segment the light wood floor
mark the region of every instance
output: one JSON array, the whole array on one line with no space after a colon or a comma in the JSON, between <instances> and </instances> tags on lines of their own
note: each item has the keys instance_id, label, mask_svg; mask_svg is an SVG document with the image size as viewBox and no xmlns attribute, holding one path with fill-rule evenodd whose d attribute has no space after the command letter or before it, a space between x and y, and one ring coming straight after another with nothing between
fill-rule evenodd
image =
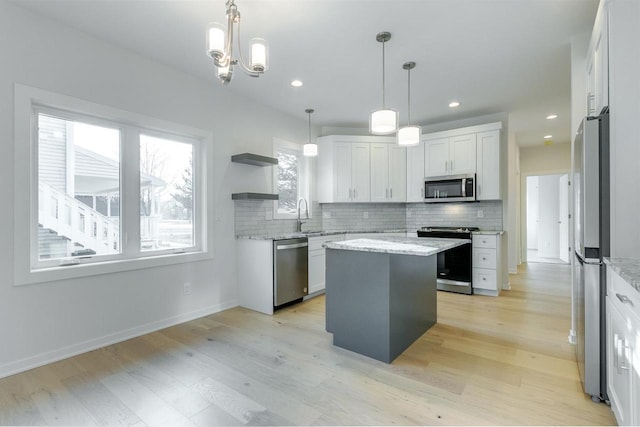
<instances>
[{"instance_id":1,"label":"light wood floor","mask_svg":"<svg viewBox=\"0 0 640 427\"><path fill-rule=\"evenodd\" d=\"M569 265L533 264L520 268L518 276L511 276L512 289L495 298L438 292L438 323L390 365L332 347L331 336L324 331L324 297L318 297L268 317L239 307L0 380L0 423L7 425L293 425L499 425L585 425L614 424L609 406L592 402L582 393L573 351L566 338L570 326Z\"/></svg>"}]
</instances>

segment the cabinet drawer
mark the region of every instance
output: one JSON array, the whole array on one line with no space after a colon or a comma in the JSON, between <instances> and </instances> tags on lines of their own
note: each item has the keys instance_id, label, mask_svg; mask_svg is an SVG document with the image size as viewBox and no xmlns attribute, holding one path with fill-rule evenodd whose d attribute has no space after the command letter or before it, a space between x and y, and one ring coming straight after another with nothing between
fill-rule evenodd
<instances>
[{"instance_id":1,"label":"cabinet drawer","mask_svg":"<svg viewBox=\"0 0 640 427\"><path fill-rule=\"evenodd\" d=\"M339 235L324 236L314 237L309 237L308 242L309 247L308 248L309 251L319 250L324 249L323 246L325 243L344 240L346 235L341 234Z\"/></svg>"},{"instance_id":2,"label":"cabinet drawer","mask_svg":"<svg viewBox=\"0 0 640 427\"><path fill-rule=\"evenodd\" d=\"M472 287L475 288L491 290L497 290L498 288L496 269L472 268Z\"/></svg>"},{"instance_id":3,"label":"cabinet drawer","mask_svg":"<svg viewBox=\"0 0 640 427\"><path fill-rule=\"evenodd\" d=\"M472 244L474 248L496 248L497 246L496 241L498 236L492 235L472 235Z\"/></svg>"},{"instance_id":4,"label":"cabinet drawer","mask_svg":"<svg viewBox=\"0 0 640 427\"><path fill-rule=\"evenodd\" d=\"M496 269L496 249L480 249L473 247L473 261L472 266L475 268Z\"/></svg>"},{"instance_id":5,"label":"cabinet drawer","mask_svg":"<svg viewBox=\"0 0 640 427\"><path fill-rule=\"evenodd\" d=\"M637 321L640 321L640 292L634 288L616 273L611 272L611 274L608 274L609 282L607 286L608 290L608 295L614 305L623 313L633 314Z\"/></svg>"}]
</instances>

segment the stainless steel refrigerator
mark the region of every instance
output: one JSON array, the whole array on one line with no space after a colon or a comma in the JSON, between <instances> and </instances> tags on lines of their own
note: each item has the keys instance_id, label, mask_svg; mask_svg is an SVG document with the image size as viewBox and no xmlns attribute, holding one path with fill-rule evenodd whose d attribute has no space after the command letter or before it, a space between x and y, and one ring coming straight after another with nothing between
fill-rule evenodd
<instances>
[{"instance_id":1,"label":"stainless steel refrigerator","mask_svg":"<svg viewBox=\"0 0 640 427\"><path fill-rule=\"evenodd\" d=\"M574 304L577 308L576 327L576 355L581 379L585 392L591 395L594 401L608 400L606 386L606 318L605 314L606 276L603 258L609 256L610 247L609 174L609 119L608 110L604 110L600 116L584 118L575 139L573 160L574 176L574 224L575 252L573 282L573 292Z\"/></svg>"}]
</instances>

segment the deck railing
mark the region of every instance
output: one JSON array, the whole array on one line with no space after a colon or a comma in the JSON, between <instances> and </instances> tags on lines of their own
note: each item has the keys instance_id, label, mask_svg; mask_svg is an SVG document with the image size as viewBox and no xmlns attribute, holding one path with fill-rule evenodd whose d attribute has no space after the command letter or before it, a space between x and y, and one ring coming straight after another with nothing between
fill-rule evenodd
<instances>
[{"instance_id":1,"label":"deck railing","mask_svg":"<svg viewBox=\"0 0 640 427\"><path fill-rule=\"evenodd\" d=\"M80 244L86 249L94 250L98 254L111 254L118 253L120 248L119 227L117 219L110 218L65 193L58 190L47 184L39 184L39 223L44 227L55 231L58 235L66 237L72 242Z\"/></svg>"}]
</instances>

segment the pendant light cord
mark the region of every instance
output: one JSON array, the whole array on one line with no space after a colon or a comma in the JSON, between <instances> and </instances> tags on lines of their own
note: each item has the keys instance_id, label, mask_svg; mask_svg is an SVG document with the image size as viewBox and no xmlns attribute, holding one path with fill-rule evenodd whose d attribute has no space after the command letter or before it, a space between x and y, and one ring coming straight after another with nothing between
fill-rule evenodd
<instances>
[{"instance_id":1,"label":"pendant light cord","mask_svg":"<svg viewBox=\"0 0 640 427\"><path fill-rule=\"evenodd\" d=\"M411 76L410 78L411 69L409 69L408 72L408 124L406 125L410 126L411 118L410 105L411 107L411 99L410 95L411 91L410 92L411 82Z\"/></svg>"},{"instance_id":2,"label":"pendant light cord","mask_svg":"<svg viewBox=\"0 0 640 427\"><path fill-rule=\"evenodd\" d=\"M386 41L383 41L382 44L382 99L383 109L387 108L386 107L385 100L385 45Z\"/></svg>"},{"instance_id":3,"label":"pendant light cord","mask_svg":"<svg viewBox=\"0 0 640 427\"><path fill-rule=\"evenodd\" d=\"M310 121L311 113L309 110L308 115L308 143L311 143L311 123Z\"/></svg>"}]
</instances>

